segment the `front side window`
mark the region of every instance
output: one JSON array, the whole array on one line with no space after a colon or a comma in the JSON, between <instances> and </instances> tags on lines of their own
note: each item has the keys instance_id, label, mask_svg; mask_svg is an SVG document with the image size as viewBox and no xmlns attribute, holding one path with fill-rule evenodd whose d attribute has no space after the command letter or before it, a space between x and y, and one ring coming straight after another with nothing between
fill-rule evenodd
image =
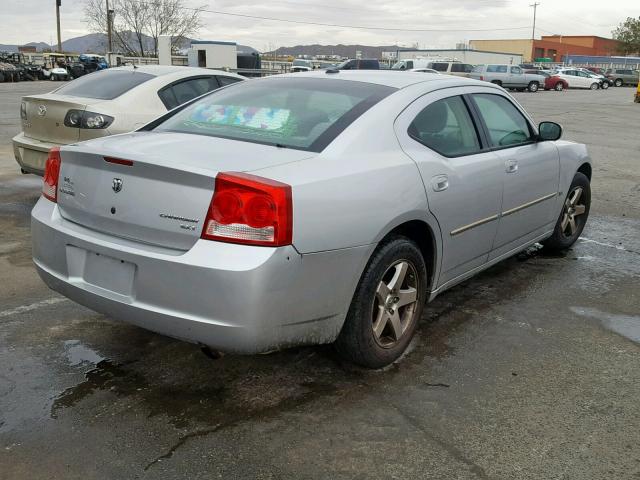
<instances>
[{"instance_id":1,"label":"front side window","mask_svg":"<svg viewBox=\"0 0 640 480\"><path fill-rule=\"evenodd\" d=\"M156 126L153 130L197 134L304 150L319 152L365 111L396 90L391 87L368 83L333 79L309 78L275 78L243 82L231 88L220 89L177 112Z\"/></svg>"},{"instance_id":2,"label":"front side window","mask_svg":"<svg viewBox=\"0 0 640 480\"><path fill-rule=\"evenodd\" d=\"M516 74L522 74L522 71L520 67L511 67L511 73Z\"/></svg>"},{"instance_id":3,"label":"front side window","mask_svg":"<svg viewBox=\"0 0 640 480\"><path fill-rule=\"evenodd\" d=\"M502 96L493 94L474 94L473 97L482 118L487 128L492 146L495 147L504 147L522 144L532 141L532 133L527 120L522 114L509 100Z\"/></svg>"},{"instance_id":4,"label":"front side window","mask_svg":"<svg viewBox=\"0 0 640 480\"><path fill-rule=\"evenodd\" d=\"M409 69L413 69L414 67L413 61L407 61L406 64L406 68Z\"/></svg>"},{"instance_id":5,"label":"front side window","mask_svg":"<svg viewBox=\"0 0 640 480\"><path fill-rule=\"evenodd\" d=\"M431 68L437 71L442 72L446 72L448 67L448 63L436 62L434 64L433 62Z\"/></svg>"},{"instance_id":6,"label":"front side window","mask_svg":"<svg viewBox=\"0 0 640 480\"><path fill-rule=\"evenodd\" d=\"M480 150L479 142L476 130L464 101L459 95L437 101L429 105L418 114L409 127L408 132L412 138L435 151L445 156L451 157L476 153Z\"/></svg>"}]
</instances>

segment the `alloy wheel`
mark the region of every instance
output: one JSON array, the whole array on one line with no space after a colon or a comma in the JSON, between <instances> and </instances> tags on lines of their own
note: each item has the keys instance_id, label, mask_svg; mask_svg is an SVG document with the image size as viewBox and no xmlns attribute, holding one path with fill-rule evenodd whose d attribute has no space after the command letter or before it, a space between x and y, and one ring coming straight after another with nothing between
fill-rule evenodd
<instances>
[{"instance_id":1,"label":"alloy wheel","mask_svg":"<svg viewBox=\"0 0 640 480\"><path fill-rule=\"evenodd\" d=\"M582 203L581 203L583 191L582 187L576 187L568 196L565 202L563 212L563 216L560 227L563 235L567 237L572 237L577 232L578 228L579 217L586 212L586 206Z\"/></svg>"},{"instance_id":2,"label":"alloy wheel","mask_svg":"<svg viewBox=\"0 0 640 480\"><path fill-rule=\"evenodd\" d=\"M418 276L412 263L406 260L399 260L387 269L378 285L373 301L372 322L372 328L375 340L382 348L391 348L399 341L407 330L416 319L414 318L417 310L418 292Z\"/></svg>"}]
</instances>

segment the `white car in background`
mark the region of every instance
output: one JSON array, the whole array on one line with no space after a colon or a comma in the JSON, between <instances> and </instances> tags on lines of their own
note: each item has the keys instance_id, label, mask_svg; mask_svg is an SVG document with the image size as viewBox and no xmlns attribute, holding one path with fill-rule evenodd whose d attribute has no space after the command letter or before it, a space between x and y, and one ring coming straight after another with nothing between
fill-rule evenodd
<instances>
[{"instance_id":1,"label":"white car in background","mask_svg":"<svg viewBox=\"0 0 640 480\"><path fill-rule=\"evenodd\" d=\"M600 88L602 84L601 79L596 78L586 71L576 68L561 68L552 73L552 75L556 75L565 80L571 89L587 89L596 90Z\"/></svg>"},{"instance_id":2,"label":"white car in background","mask_svg":"<svg viewBox=\"0 0 640 480\"><path fill-rule=\"evenodd\" d=\"M108 69L89 74L65 84L48 94L27 96L22 98L20 113L23 131L13 138L14 155L23 173L34 173L43 176L45 163L49 150L54 147L105 136L128 132L136 129L176 107L213 90L243 80L244 77L232 73L207 69L176 66L129 66Z\"/></svg>"}]
</instances>

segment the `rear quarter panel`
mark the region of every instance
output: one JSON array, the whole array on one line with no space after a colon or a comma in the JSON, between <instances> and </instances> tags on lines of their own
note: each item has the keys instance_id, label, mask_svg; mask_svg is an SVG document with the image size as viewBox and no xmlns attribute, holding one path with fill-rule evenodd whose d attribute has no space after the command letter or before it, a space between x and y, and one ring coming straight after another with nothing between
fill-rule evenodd
<instances>
[{"instance_id":1,"label":"rear quarter panel","mask_svg":"<svg viewBox=\"0 0 640 480\"><path fill-rule=\"evenodd\" d=\"M293 185L294 221L293 244L302 253L308 253L375 244L396 226L411 220L422 220L437 228L437 224L428 212L427 197L416 163L401 150L393 129L393 123L405 104L401 93L396 93L371 109L350 126L317 157L271 168L252 172Z\"/></svg>"}]
</instances>

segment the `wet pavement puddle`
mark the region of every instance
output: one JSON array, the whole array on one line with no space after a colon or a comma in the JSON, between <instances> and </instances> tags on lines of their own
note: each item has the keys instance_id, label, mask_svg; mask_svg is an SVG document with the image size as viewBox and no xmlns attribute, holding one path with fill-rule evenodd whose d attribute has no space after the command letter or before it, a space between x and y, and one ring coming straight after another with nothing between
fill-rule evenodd
<instances>
[{"instance_id":1,"label":"wet pavement puddle","mask_svg":"<svg viewBox=\"0 0 640 480\"><path fill-rule=\"evenodd\" d=\"M640 316L619 315L602 312L596 309L590 308L570 307L571 311L581 316L595 319L600 321L604 327L636 343L640 343Z\"/></svg>"}]
</instances>

